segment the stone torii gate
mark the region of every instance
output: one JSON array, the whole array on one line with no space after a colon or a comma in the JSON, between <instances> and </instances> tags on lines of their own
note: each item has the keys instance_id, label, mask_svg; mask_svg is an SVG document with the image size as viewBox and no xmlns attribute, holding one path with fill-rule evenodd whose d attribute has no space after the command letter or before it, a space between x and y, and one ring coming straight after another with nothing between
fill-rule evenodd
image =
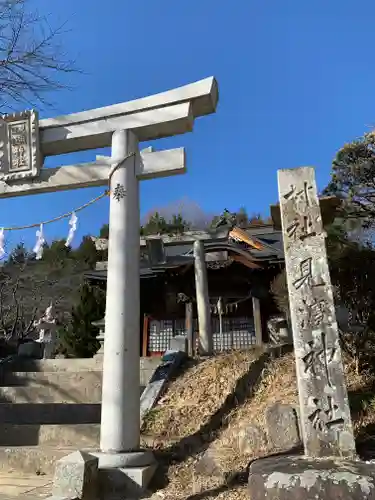
<instances>
[{"instance_id":1,"label":"stone torii gate","mask_svg":"<svg viewBox=\"0 0 375 500\"><path fill-rule=\"evenodd\" d=\"M99 464L103 469L119 469L135 478L131 468L141 468L141 475L148 475L154 467L153 454L140 452L139 341L139 271L140 257L139 240L140 222L138 181L185 173L185 153L183 148L156 152L149 149L139 153L138 143L192 131L195 118L215 112L218 100L218 87L215 79L211 77L192 84L140 99L59 117L39 120L36 111L28 111L18 114L3 116L0 123L0 198L20 196L89 187L109 185L110 202L108 267L102 393L102 407ZM44 157L99 148L112 146L111 158L99 157L94 162L56 168L42 168Z\"/></svg>"}]
</instances>

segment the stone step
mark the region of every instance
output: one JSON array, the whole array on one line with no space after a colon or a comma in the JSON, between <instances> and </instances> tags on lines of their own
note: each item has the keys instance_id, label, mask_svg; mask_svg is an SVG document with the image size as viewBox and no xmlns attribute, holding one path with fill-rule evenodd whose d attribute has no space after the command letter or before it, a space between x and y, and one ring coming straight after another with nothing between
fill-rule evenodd
<instances>
[{"instance_id":1,"label":"stone step","mask_svg":"<svg viewBox=\"0 0 375 500\"><path fill-rule=\"evenodd\" d=\"M0 424L19 424L17 425L30 424L67 425L76 424L95 424L100 423L101 413L101 404L77 404L55 403L26 403L22 404L2 403L0 406Z\"/></svg>"},{"instance_id":2,"label":"stone step","mask_svg":"<svg viewBox=\"0 0 375 500\"><path fill-rule=\"evenodd\" d=\"M52 425L45 424L43 425L33 424L20 425L14 424L6 424L0 426L0 447L40 446L75 447L78 449L92 447L96 449L99 445L100 431L100 424Z\"/></svg>"},{"instance_id":3,"label":"stone step","mask_svg":"<svg viewBox=\"0 0 375 500\"><path fill-rule=\"evenodd\" d=\"M0 381L2 387L25 386L32 382L39 383L44 386L49 385L61 387L62 386L72 387L83 382L101 385L102 375L102 371L86 371L70 372L66 371L46 372L41 372L37 371L33 372L22 372L2 371Z\"/></svg>"},{"instance_id":4,"label":"stone step","mask_svg":"<svg viewBox=\"0 0 375 500\"><path fill-rule=\"evenodd\" d=\"M97 370L90 370L88 371L80 370L76 372L72 371L18 371L0 370L0 387L15 386L27 386L33 381L46 385L56 386L66 390L81 384L85 386L94 386L101 387L102 372ZM148 370L140 370L140 385L145 386L149 381L155 370L152 369Z\"/></svg>"},{"instance_id":5,"label":"stone step","mask_svg":"<svg viewBox=\"0 0 375 500\"><path fill-rule=\"evenodd\" d=\"M28 402L22 403L0 402L0 424L16 424L20 425L31 424L58 425L89 424L95 424L100 423L101 407L101 402L86 403L66 402ZM144 389L144 387L140 387L140 397Z\"/></svg>"},{"instance_id":6,"label":"stone step","mask_svg":"<svg viewBox=\"0 0 375 500\"><path fill-rule=\"evenodd\" d=\"M102 358L72 359L46 359L38 360L23 358L19 358L6 366L6 371L21 372L63 372L96 371L102 372Z\"/></svg>"},{"instance_id":7,"label":"stone step","mask_svg":"<svg viewBox=\"0 0 375 500\"><path fill-rule=\"evenodd\" d=\"M48 372L65 371L69 372L90 371L102 371L102 357L96 358L78 359L46 359L44 360L18 359L5 367L7 371L22 372ZM155 370L161 361L161 356L154 357L140 358L140 370L152 371Z\"/></svg>"},{"instance_id":8,"label":"stone step","mask_svg":"<svg viewBox=\"0 0 375 500\"><path fill-rule=\"evenodd\" d=\"M101 400L101 372L93 372L80 372L76 373L62 372L47 373L39 372L30 372L25 374L13 373L8 373L4 378L2 386L0 389L0 402L25 403L29 402L36 403L99 403Z\"/></svg>"},{"instance_id":9,"label":"stone step","mask_svg":"<svg viewBox=\"0 0 375 500\"><path fill-rule=\"evenodd\" d=\"M19 403L100 403L102 387L101 379L102 375L101 372L93 372L53 372L49 373L41 372L15 373L9 373L5 375L2 387L0 385L0 402Z\"/></svg>"},{"instance_id":10,"label":"stone step","mask_svg":"<svg viewBox=\"0 0 375 500\"><path fill-rule=\"evenodd\" d=\"M6 380L13 373L19 376L26 376L31 377L30 373L45 373L65 372L69 373L90 372L102 372L102 360L100 356L99 358L81 359L56 359L40 360L20 359L6 366L0 372L0 385L7 385ZM161 361L161 357L153 357L149 358L140 358L140 385L146 385L155 370L159 365Z\"/></svg>"},{"instance_id":11,"label":"stone step","mask_svg":"<svg viewBox=\"0 0 375 500\"><path fill-rule=\"evenodd\" d=\"M56 461L76 450L76 448L68 447L44 446L23 446L19 447L4 447L0 448L0 472L15 471L21 471L24 473L45 474L49 475L54 473L55 465ZM86 451L90 451L88 448Z\"/></svg>"}]
</instances>

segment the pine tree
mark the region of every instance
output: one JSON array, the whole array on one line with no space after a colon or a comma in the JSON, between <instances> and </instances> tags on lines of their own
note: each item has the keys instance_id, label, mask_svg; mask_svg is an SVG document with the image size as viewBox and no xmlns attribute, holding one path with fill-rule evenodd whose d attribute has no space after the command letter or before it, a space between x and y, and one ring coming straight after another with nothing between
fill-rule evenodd
<instances>
[{"instance_id":1,"label":"pine tree","mask_svg":"<svg viewBox=\"0 0 375 500\"><path fill-rule=\"evenodd\" d=\"M244 207L240 207L240 208L236 214L236 224L241 228L247 228L247 227L249 223L249 219L246 208Z\"/></svg>"},{"instance_id":2,"label":"pine tree","mask_svg":"<svg viewBox=\"0 0 375 500\"><path fill-rule=\"evenodd\" d=\"M155 212L155 214L150 217L145 225L141 227L141 236L144 236L156 234L165 234L167 231L167 222L163 216L161 216L159 212Z\"/></svg>"},{"instance_id":3,"label":"pine tree","mask_svg":"<svg viewBox=\"0 0 375 500\"><path fill-rule=\"evenodd\" d=\"M56 268L63 267L71 256L71 247L66 247L66 239L60 239L58 240L54 240L51 245L45 244L43 254L43 262L47 262Z\"/></svg>"},{"instance_id":4,"label":"pine tree","mask_svg":"<svg viewBox=\"0 0 375 500\"><path fill-rule=\"evenodd\" d=\"M181 214L173 214L171 219L168 222L166 226L166 232L167 232L173 235L174 234L181 234L189 229L190 225L183 217Z\"/></svg>"},{"instance_id":5,"label":"pine tree","mask_svg":"<svg viewBox=\"0 0 375 500\"><path fill-rule=\"evenodd\" d=\"M74 252L74 255L76 259L88 265L91 269L95 268L95 265L98 260L98 252L96 249L95 243L90 236L84 236L80 245Z\"/></svg>"},{"instance_id":6,"label":"pine tree","mask_svg":"<svg viewBox=\"0 0 375 500\"><path fill-rule=\"evenodd\" d=\"M9 262L12 264L23 264L29 259L30 253L25 246L23 242L21 242L13 249L10 255Z\"/></svg>"},{"instance_id":7,"label":"pine tree","mask_svg":"<svg viewBox=\"0 0 375 500\"><path fill-rule=\"evenodd\" d=\"M84 358L92 357L98 350L100 346L96 337L99 332L98 328L92 325L92 321L97 321L103 318L105 314L105 292L98 288L85 284L80 288L80 299L78 304L72 310L72 315L70 323L67 327L60 332L61 346L63 351L71 357Z\"/></svg>"},{"instance_id":8,"label":"pine tree","mask_svg":"<svg viewBox=\"0 0 375 500\"><path fill-rule=\"evenodd\" d=\"M109 237L109 224L105 224L101 227L99 235L100 238L108 239Z\"/></svg>"}]
</instances>

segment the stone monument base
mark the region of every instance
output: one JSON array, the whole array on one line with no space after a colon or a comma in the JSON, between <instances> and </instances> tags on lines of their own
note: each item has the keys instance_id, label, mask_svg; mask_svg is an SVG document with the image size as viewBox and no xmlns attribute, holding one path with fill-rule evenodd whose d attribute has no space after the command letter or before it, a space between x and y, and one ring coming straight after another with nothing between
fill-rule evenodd
<instances>
[{"instance_id":1,"label":"stone monument base","mask_svg":"<svg viewBox=\"0 0 375 500\"><path fill-rule=\"evenodd\" d=\"M345 460L311 459L299 456L280 456L256 460L251 464L249 472L249 497L253 500L329 500L333 499L348 500L375 500L375 463Z\"/></svg>"},{"instance_id":2,"label":"stone monument base","mask_svg":"<svg viewBox=\"0 0 375 500\"><path fill-rule=\"evenodd\" d=\"M146 492L147 487L153 476L157 468L157 463L151 451L145 450L126 453L119 453L113 454L98 452L92 454L99 458L99 482L102 495L108 495L119 493L125 493L128 495L138 495Z\"/></svg>"}]
</instances>

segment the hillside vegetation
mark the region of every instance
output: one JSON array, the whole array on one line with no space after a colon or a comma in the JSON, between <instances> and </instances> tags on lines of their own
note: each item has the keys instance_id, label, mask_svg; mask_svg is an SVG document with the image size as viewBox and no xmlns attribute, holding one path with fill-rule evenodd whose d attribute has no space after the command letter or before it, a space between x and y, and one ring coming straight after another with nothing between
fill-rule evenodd
<instances>
[{"instance_id":1,"label":"hillside vegetation","mask_svg":"<svg viewBox=\"0 0 375 500\"><path fill-rule=\"evenodd\" d=\"M152 500L204 500L208 499L249 500L247 488L247 467L252 460L280 451L267 443L260 446L246 439L247 427L255 425L267 433L265 416L267 408L277 402L298 407L298 399L294 355L288 354L268 362L260 383L252 391L247 375L260 355L260 351L245 351L225 354L204 361L198 360L190 361L183 374L172 383L164 396L146 418L142 432L143 444L157 449L158 458L162 464L162 469L154 480ZM365 459L375 458L375 377L368 372L357 374L353 362L345 356L345 370L358 453ZM210 458L205 475L201 473L198 465L208 450Z\"/></svg>"},{"instance_id":2,"label":"hillside vegetation","mask_svg":"<svg viewBox=\"0 0 375 500\"><path fill-rule=\"evenodd\" d=\"M42 260L36 260L34 255L28 252L23 245L18 245L0 269L0 337L2 349L6 351L8 347L12 353L20 340L25 338L34 339L39 335L33 325L34 320L40 318L51 303L54 307L54 313L59 325L63 326L69 324L74 308L79 300L84 279L85 272L94 267L96 261L101 258L90 238L84 238L80 246L75 250L65 247L65 241L54 242L51 246L46 246ZM2 357L8 352L1 352Z\"/></svg>"}]
</instances>

